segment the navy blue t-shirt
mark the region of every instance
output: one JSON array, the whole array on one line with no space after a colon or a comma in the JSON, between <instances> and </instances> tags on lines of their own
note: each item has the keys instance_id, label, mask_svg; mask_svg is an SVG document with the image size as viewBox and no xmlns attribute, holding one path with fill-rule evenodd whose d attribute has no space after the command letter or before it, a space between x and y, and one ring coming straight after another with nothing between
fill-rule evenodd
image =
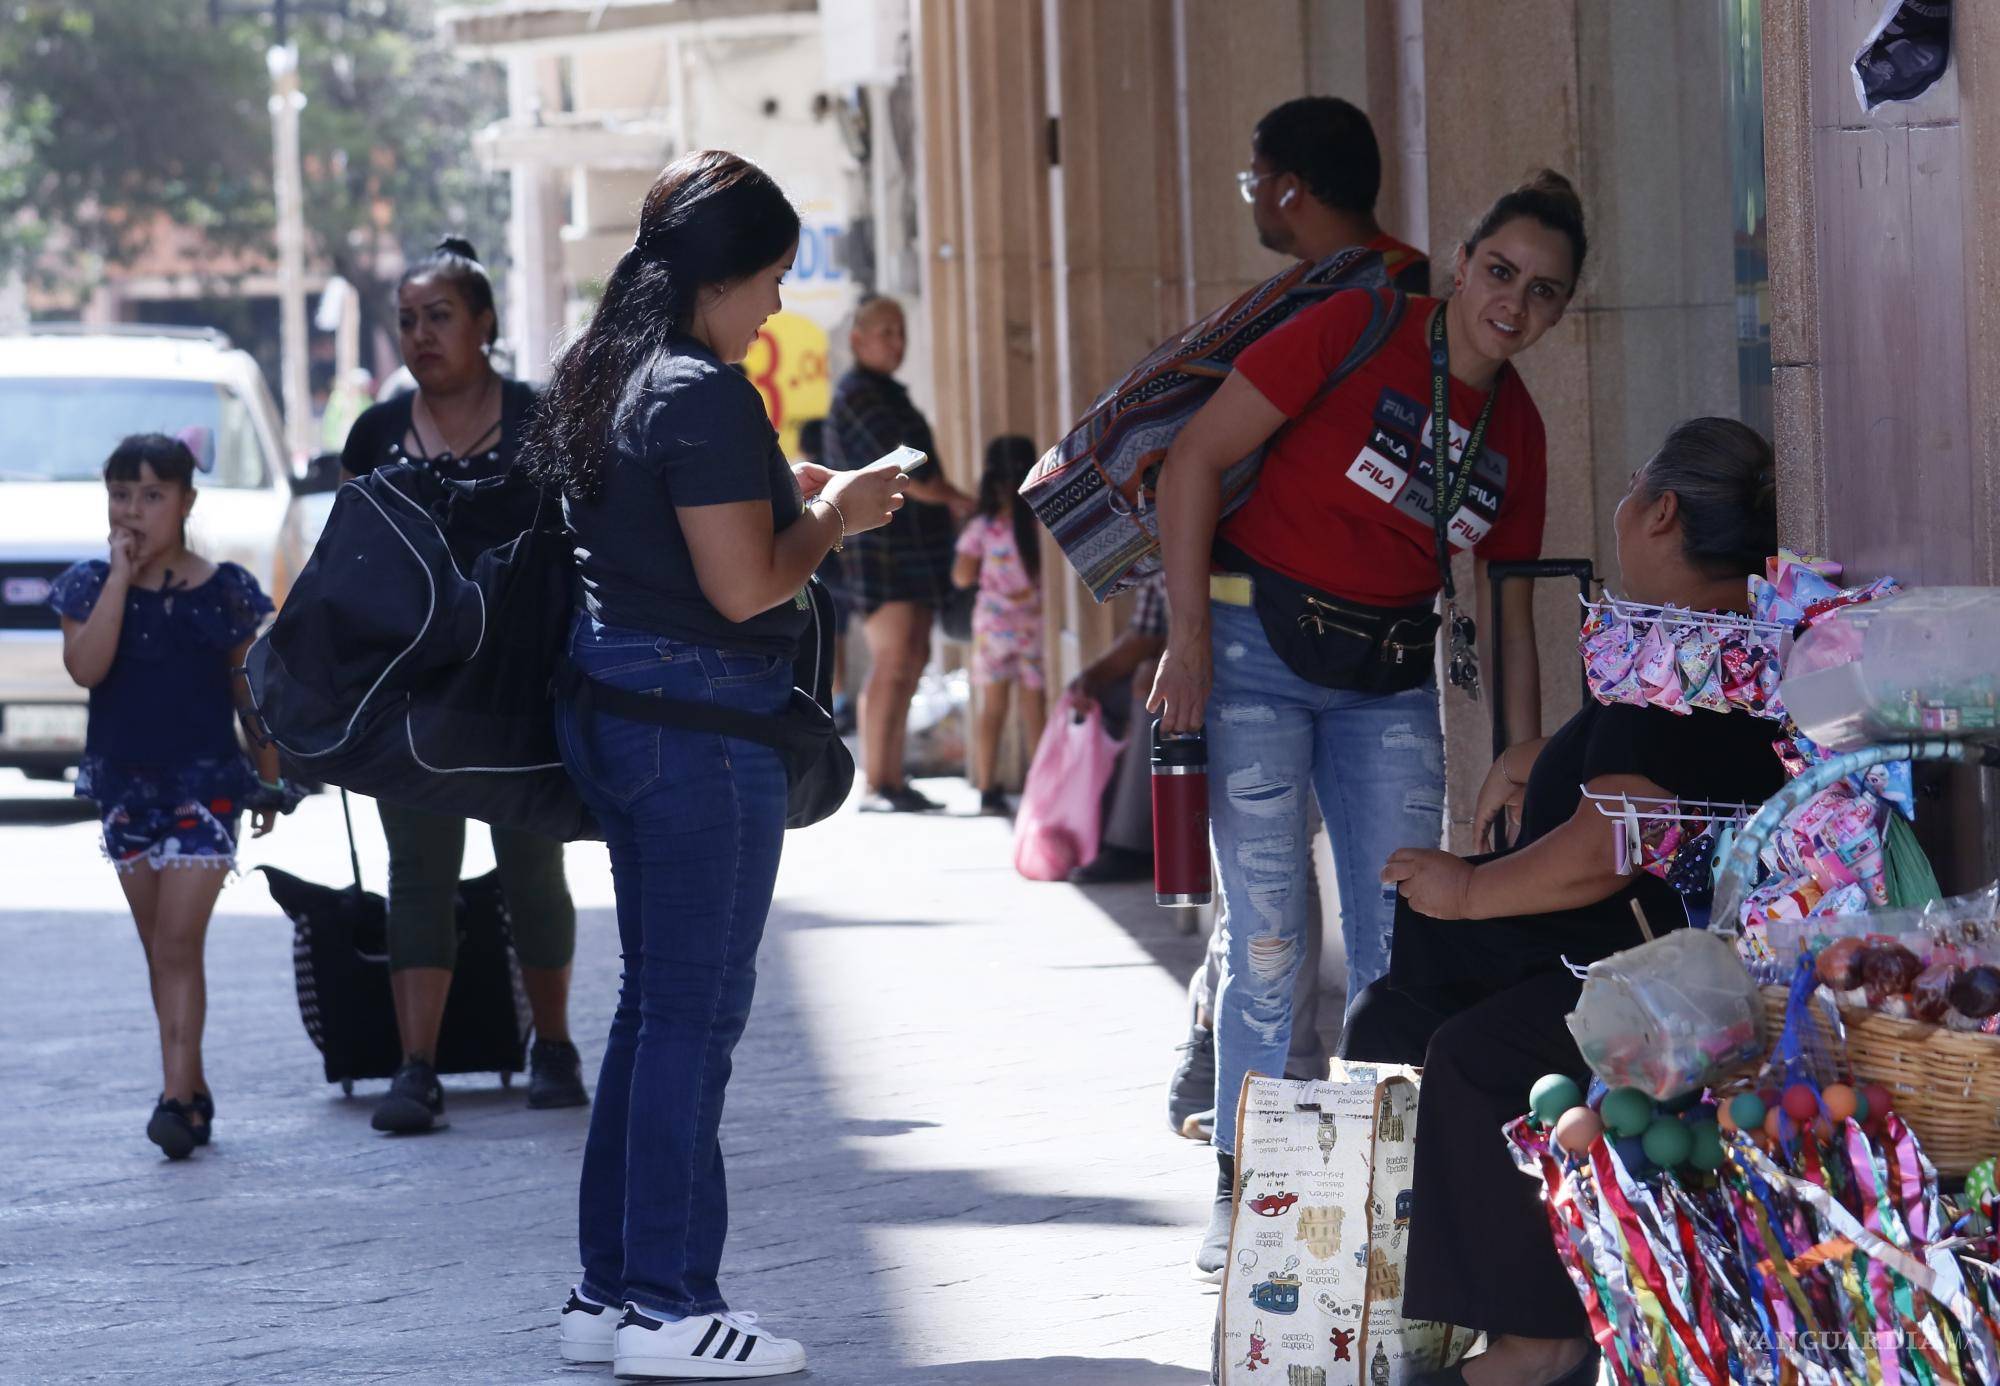
<instances>
[{"instance_id":1,"label":"navy blue t-shirt","mask_svg":"<svg viewBox=\"0 0 2000 1386\"><path fill-rule=\"evenodd\" d=\"M129 587L116 657L104 678L90 692L85 762L108 763L109 770L171 769L202 761L239 758L229 651L253 635L274 606L248 571L231 562L216 564L213 574L199 584L157 590ZM103 559L77 563L52 582L48 604L59 614L77 621L88 620L104 588L110 566ZM107 765L99 764L96 779L106 782Z\"/></svg>"},{"instance_id":2,"label":"navy blue t-shirt","mask_svg":"<svg viewBox=\"0 0 2000 1386\"><path fill-rule=\"evenodd\" d=\"M701 591L676 509L756 500L769 501L774 531L783 532L804 510L799 490L754 384L691 339L676 338L627 384L614 418L602 487L592 501L565 500L565 515L574 534L583 608L600 622L715 647L791 658L810 615L802 594L742 622L729 621Z\"/></svg>"}]
</instances>

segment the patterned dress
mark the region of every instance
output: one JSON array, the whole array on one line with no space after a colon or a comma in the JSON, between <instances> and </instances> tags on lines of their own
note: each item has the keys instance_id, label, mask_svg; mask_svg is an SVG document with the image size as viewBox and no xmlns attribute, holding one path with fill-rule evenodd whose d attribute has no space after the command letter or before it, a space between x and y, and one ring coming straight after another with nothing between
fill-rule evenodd
<instances>
[{"instance_id":1,"label":"patterned dress","mask_svg":"<svg viewBox=\"0 0 2000 1386\"><path fill-rule=\"evenodd\" d=\"M969 522L956 544L956 553L979 560L979 579L973 618L972 681L979 686L1018 682L1026 689L1045 688L1042 612L1039 589L1022 562L1012 522L1006 517L981 515Z\"/></svg>"}]
</instances>

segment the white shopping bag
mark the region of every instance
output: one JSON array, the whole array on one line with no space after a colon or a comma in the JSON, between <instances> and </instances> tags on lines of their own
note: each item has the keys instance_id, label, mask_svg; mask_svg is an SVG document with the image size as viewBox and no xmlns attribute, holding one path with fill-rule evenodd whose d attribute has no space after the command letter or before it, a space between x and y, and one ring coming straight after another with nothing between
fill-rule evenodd
<instances>
[{"instance_id":1,"label":"white shopping bag","mask_svg":"<svg viewBox=\"0 0 2000 1386\"><path fill-rule=\"evenodd\" d=\"M1235 1208L1217 1329L1216 1380L1223 1386L1401 1386L1416 1374L1448 1365L1468 1351L1476 1335L1450 1326L1404 1320L1400 1310L1407 1249L1419 1074L1411 1068L1334 1062L1329 1080L1305 1081L1248 1076L1239 1103Z\"/></svg>"}]
</instances>

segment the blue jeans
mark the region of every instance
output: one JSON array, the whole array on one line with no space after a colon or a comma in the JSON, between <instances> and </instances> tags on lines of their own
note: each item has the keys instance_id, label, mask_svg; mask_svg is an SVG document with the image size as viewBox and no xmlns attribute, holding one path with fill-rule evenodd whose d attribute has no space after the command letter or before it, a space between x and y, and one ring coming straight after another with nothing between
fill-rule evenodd
<instances>
[{"instance_id":1,"label":"blue jeans","mask_svg":"<svg viewBox=\"0 0 2000 1386\"><path fill-rule=\"evenodd\" d=\"M1246 1073L1283 1074L1290 1042L1294 981L1306 954L1310 862L1306 794L1315 794L1330 835L1347 960L1349 1004L1388 969L1394 900L1385 897L1378 873L1391 852L1405 846L1438 847L1442 838L1444 778L1438 696L1434 683L1401 693L1376 694L1323 688L1300 678L1274 653L1253 608L1211 603L1214 681L1205 716L1209 763L1209 809L1218 891L1217 927L1225 943L1215 1006L1217 1149L1234 1153L1239 1092Z\"/></svg>"},{"instance_id":2,"label":"blue jeans","mask_svg":"<svg viewBox=\"0 0 2000 1386\"><path fill-rule=\"evenodd\" d=\"M761 745L598 714L585 725L566 700L557 707L557 737L563 761L606 833L615 889L624 970L583 1158L578 1228L585 1295L683 1317L727 1308L716 1283L727 1224L726 1185L718 1133L733 1050L745 1027L755 983L755 958L772 898L784 832L788 780L776 752ZM579 614L571 630L570 657L585 674L621 689L763 713L778 713L790 700L791 664L770 656L740 654L605 625Z\"/></svg>"}]
</instances>

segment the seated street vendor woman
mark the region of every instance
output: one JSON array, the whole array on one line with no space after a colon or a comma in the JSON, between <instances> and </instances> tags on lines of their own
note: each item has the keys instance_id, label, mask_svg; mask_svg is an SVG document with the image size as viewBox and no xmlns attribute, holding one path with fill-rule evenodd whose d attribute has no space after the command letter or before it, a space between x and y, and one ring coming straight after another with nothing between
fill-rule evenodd
<instances>
[{"instance_id":1,"label":"seated street vendor woman","mask_svg":"<svg viewBox=\"0 0 2000 1386\"><path fill-rule=\"evenodd\" d=\"M1757 803L1783 784L1770 723L1744 714L1587 701L1580 712L1544 742L1518 747L1494 765L1475 810L1480 831L1518 801L1521 829L1515 850L1472 860L1433 850L1398 850L1381 873L1400 893L1389 974L1356 1000L1341 1047L1346 1058L1423 1065L1404 1313L1413 1318L1448 1322L1484 1331L1488 1350L1436 1377L1455 1386L1588 1386L1597 1368L1586 1317L1557 1257L1535 1185L1515 1171L1500 1128L1524 1110L1530 1086L1545 1072L1589 1077L1564 1021L1581 986L1563 962L1580 966L1641 943L1634 903L1656 933L1687 923L1678 892L1655 875L1622 875L1614 859L1614 826L1581 793ZM1717 612L1747 610L1746 575L1759 571L1776 544L1771 449L1755 432L1732 420L1705 418L1679 424L1632 482L1614 520L1623 598Z\"/></svg>"}]
</instances>

